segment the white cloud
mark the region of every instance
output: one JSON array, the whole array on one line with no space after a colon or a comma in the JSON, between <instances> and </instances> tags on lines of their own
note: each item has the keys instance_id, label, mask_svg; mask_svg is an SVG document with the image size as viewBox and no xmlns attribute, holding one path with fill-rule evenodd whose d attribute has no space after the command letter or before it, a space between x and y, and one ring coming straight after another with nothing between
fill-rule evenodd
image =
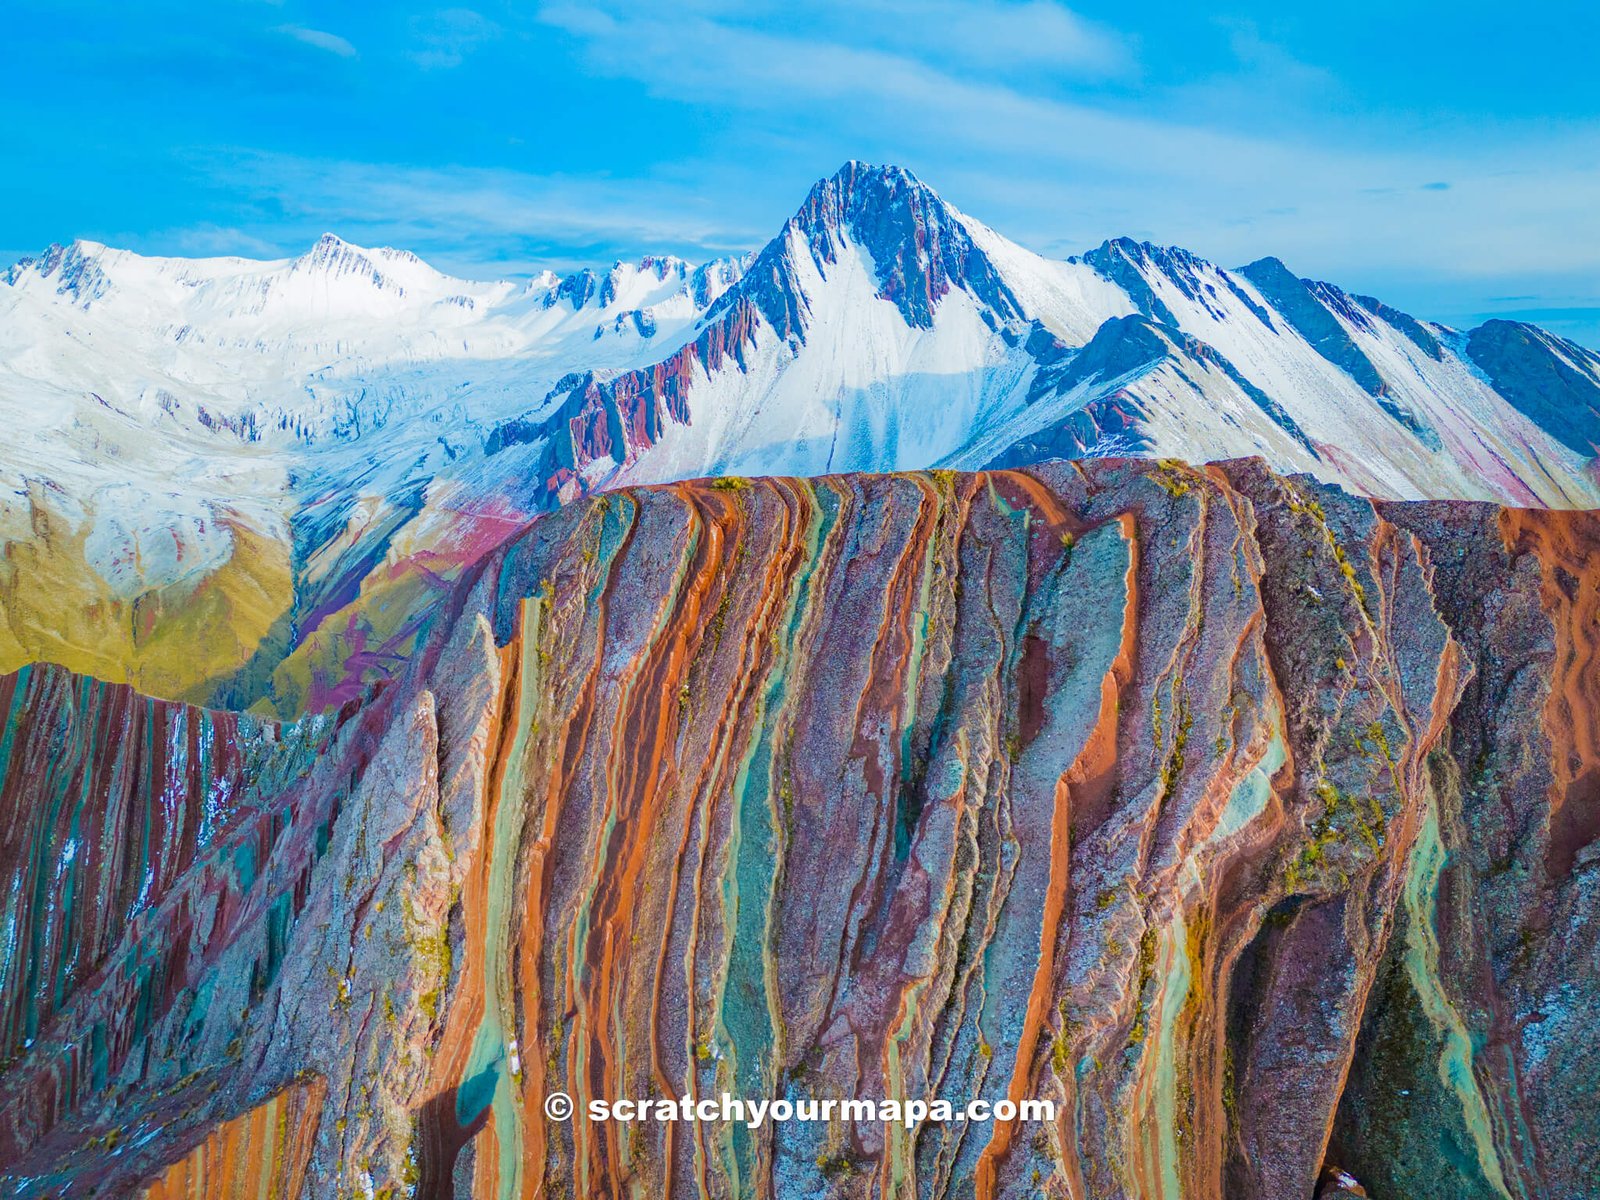
<instances>
[{"instance_id":1,"label":"white cloud","mask_svg":"<svg viewBox=\"0 0 1600 1200\"><path fill-rule=\"evenodd\" d=\"M275 31L308 45L344 58L353 58L357 56L357 49L344 38L327 31L293 25L279 25Z\"/></svg>"}]
</instances>

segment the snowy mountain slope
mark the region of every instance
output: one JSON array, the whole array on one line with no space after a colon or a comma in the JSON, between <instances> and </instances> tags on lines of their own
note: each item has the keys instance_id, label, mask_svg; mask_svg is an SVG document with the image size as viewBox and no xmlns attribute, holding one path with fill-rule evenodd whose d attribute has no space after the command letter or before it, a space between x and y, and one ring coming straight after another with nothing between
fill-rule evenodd
<instances>
[{"instance_id":1,"label":"snowy mountain slope","mask_svg":"<svg viewBox=\"0 0 1600 1200\"><path fill-rule=\"evenodd\" d=\"M1248 455L1375 495L1493 498L1527 505L1600 506L1592 456L1600 435L1600 357L1536 328L1497 321L1463 334L1296 275L1272 258L1230 272L1186 252L1118 239L1065 262L1038 257L949 206L907 171L852 163L817 185L775 239L753 256L697 267L669 257L517 283L453 280L403 250L361 249L328 235L302 257L280 261L151 259L83 242L16 264L0 287L0 407L11 435L0 455L0 539L4 539L0 664L37 656L115 675L116 652L94 657L90 645L121 645L149 691L247 701L292 689L333 692L404 650L414 608L527 516L595 488L698 476L1017 465L1050 457L1137 453L1199 461ZM173 667L162 632L178 615L209 630L217 653ZM280 668L295 653L317 661L290 681Z\"/></svg>"},{"instance_id":2,"label":"snowy mountain slope","mask_svg":"<svg viewBox=\"0 0 1600 1200\"><path fill-rule=\"evenodd\" d=\"M740 275L741 263L726 260L697 268L668 257L517 284L451 280L402 250L363 250L328 236L297 260L155 260L88 243L56 248L12 268L0 290L0 404L9 432L0 461L0 539L33 552L14 561L0 636L0 656L71 657L72 646L53 645L61 624L47 602L51 592L91 598L114 626L77 632L75 641L134 639L132 607L152 590L196 586L236 560L241 539L281 548L269 574L285 576L267 609L339 589L388 548L388 534L418 515L417 497L430 479L464 456L481 456L486 432L508 412L534 410L556 380L581 365L618 369L651 359ZM255 623L257 641L278 620L276 612Z\"/></svg>"},{"instance_id":3,"label":"snowy mountain slope","mask_svg":"<svg viewBox=\"0 0 1600 1200\"><path fill-rule=\"evenodd\" d=\"M1582 506L1597 501L1589 444L1549 413L1581 404L1570 389L1595 395L1594 356L1537 330L1497 391L1456 334L1325 284L1300 280L1271 258L1232 273L1187 253L1119 240L1065 263L1042 260L950 208L907 173L852 165L824 182L722 303L720 335L649 368L616 374L592 371L568 391L552 423L517 422L515 441L545 441L544 474L563 498L589 487L721 471L819 471L941 463L958 467L1034 460L1038 454L1143 452L1196 460L1252 454L1374 495L1494 498L1531 505ZM1162 353L1096 369L1101 336L1127 341L1112 321L1138 313Z\"/></svg>"},{"instance_id":4,"label":"snowy mountain slope","mask_svg":"<svg viewBox=\"0 0 1600 1200\"><path fill-rule=\"evenodd\" d=\"M1181 252L1117 240L1085 257L1119 282L1144 314L1165 328L1178 330L1215 351L1231 369L1279 406L1316 446L1315 458L1277 459L1263 448L1249 449L1261 431L1223 436L1208 416L1225 411L1195 392L1187 428L1178 436L1157 437L1163 424L1148 428L1152 452L1186 458L1217 457L1190 451L1196 416L1235 453L1264 453L1287 469L1301 469L1371 494L1410 497L1500 498L1516 504L1592 506L1595 487L1587 464L1593 452L1579 452L1484 384L1472 361L1446 345L1453 332L1426 326L1373 302L1371 310L1331 285L1299 280L1270 258L1233 273Z\"/></svg>"},{"instance_id":5,"label":"snowy mountain slope","mask_svg":"<svg viewBox=\"0 0 1600 1200\"><path fill-rule=\"evenodd\" d=\"M576 383L561 413L566 427L525 428L525 436L548 436L547 473L564 497L595 481L652 481L707 473L815 473L928 465L957 453L980 431L1009 414L1037 365L1023 343L1036 313L1064 337L1089 337L1109 313L1128 311L1128 298L1083 263L1048 263L956 212L907 172L851 164L813 188L804 205L707 317L707 331L664 366L607 377L596 371ZM621 440L591 436L601 426L622 429Z\"/></svg>"}]
</instances>

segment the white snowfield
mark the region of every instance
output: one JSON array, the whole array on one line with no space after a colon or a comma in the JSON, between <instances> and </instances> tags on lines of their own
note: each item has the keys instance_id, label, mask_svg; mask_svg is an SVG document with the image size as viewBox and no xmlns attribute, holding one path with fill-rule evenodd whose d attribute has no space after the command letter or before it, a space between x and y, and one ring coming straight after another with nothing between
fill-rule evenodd
<instances>
[{"instance_id":1,"label":"white snowfield","mask_svg":"<svg viewBox=\"0 0 1600 1200\"><path fill-rule=\"evenodd\" d=\"M383 529L389 556L459 538L462 518L515 521L587 489L717 474L797 474L1010 464L1057 456L1130 452L1199 461L1247 455L1378 496L1488 499L1558 507L1600 506L1591 446L1528 395L1560 405L1589 387L1600 410L1600 358L1536 329L1517 335L1540 366L1508 396L1467 352L1467 335L1285 276L1227 271L1181 252L1116 241L1081 259L1045 260L951 208L906 172L853 164L816 187L802 210L761 254L694 267L672 257L520 282L450 279L406 251L358 248L329 235L302 257L282 261L156 259L81 241L17 264L0 286L0 541L28 541L42 518L81 537L84 557L115 595L129 597L225 562L239 527L289 540L308 579ZM662 364L676 364L687 420L667 412ZM693 344L717 337L731 350L714 370ZM603 447L573 432L585 414L612 434Z\"/></svg>"}]
</instances>

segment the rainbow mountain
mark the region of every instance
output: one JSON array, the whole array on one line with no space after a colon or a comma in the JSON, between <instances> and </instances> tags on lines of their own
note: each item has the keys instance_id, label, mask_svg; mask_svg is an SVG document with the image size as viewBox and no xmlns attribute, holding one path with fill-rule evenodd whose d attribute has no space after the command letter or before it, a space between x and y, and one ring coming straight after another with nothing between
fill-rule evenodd
<instances>
[{"instance_id":1,"label":"rainbow mountain","mask_svg":"<svg viewBox=\"0 0 1600 1200\"><path fill-rule=\"evenodd\" d=\"M1600 503L1593 458L1600 432L1600 356L1533 326L1497 321L1459 332L1294 273L1270 257L1230 271L1181 250L1117 239L1069 260L1043 259L955 209L908 171L851 163L816 185L778 235L756 253L695 266L669 256L517 282L454 280L402 250L358 248L330 235L295 260L157 259L80 241L16 263L0 288L0 405L10 431L0 455L0 670L41 659L176 699L289 714L346 702L413 653L423 618L468 565L540 513L594 491L713 475L792 475L1013 467L1055 459L1130 455L1201 462L1248 456L1377 498L1482 499L1522 506L1587 509Z\"/></svg>"}]
</instances>

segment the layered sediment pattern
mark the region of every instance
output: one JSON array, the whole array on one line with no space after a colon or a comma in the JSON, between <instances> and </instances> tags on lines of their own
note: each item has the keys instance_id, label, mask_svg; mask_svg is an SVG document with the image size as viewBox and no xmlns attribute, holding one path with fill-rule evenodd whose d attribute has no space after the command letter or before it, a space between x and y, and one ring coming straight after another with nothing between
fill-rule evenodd
<instances>
[{"instance_id":1,"label":"layered sediment pattern","mask_svg":"<svg viewBox=\"0 0 1600 1200\"><path fill-rule=\"evenodd\" d=\"M324 1094L320 1081L292 1087L250 1111L216 1128L183 1159L171 1165L142 1195L140 1200L272 1200L299 1195Z\"/></svg>"},{"instance_id":2,"label":"layered sediment pattern","mask_svg":"<svg viewBox=\"0 0 1600 1200\"><path fill-rule=\"evenodd\" d=\"M1467 504L1377 504L1243 462L1210 467L1104 461L985 473L699 483L619 492L556 512L482 562L439 611L406 672L356 706L284 727L152 700L45 667L22 673L1 691L0 995L8 1058L0 1079L0 1157L16 1195L236 1195L173 1165L255 1153L264 1105L294 1104L306 1195L1309 1197L1340 1168L1377 1197L1567 1196L1600 1193L1600 1038L1586 1016L1600 975L1600 765L1594 732L1597 518ZM587 1100L648 1097L1054 1099L1055 1123L604 1124L547 1120L542 1100L556 1089Z\"/></svg>"}]
</instances>

